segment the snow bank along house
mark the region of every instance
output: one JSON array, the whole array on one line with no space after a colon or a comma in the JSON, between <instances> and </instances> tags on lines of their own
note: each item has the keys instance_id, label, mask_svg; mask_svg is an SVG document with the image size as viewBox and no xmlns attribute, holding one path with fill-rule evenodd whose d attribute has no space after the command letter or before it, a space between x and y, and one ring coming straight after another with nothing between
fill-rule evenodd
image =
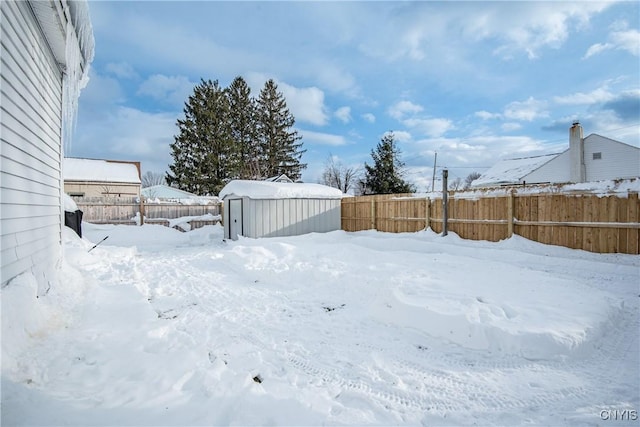
<instances>
[{"instance_id":1,"label":"snow bank along house","mask_svg":"<svg viewBox=\"0 0 640 427\"><path fill-rule=\"evenodd\" d=\"M505 185L553 183L576 183L620 179L636 178L640 177L640 148L595 134L583 138L583 127L575 121L570 129L569 149L561 153L541 156L502 160L488 170L472 183L473 188Z\"/></svg>"},{"instance_id":2,"label":"snow bank along house","mask_svg":"<svg viewBox=\"0 0 640 427\"><path fill-rule=\"evenodd\" d=\"M64 191L72 197L141 197L141 177L140 162L112 160L105 160L74 158L64 158Z\"/></svg>"},{"instance_id":3,"label":"snow bank along house","mask_svg":"<svg viewBox=\"0 0 640 427\"><path fill-rule=\"evenodd\" d=\"M327 232L341 229L341 204L342 192L338 189L318 184L239 180L233 180L221 190L219 197L224 201L224 229L225 237L235 240L240 236L255 238L278 236L290 236L316 232Z\"/></svg>"},{"instance_id":4,"label":"snow bank along house","mask_svg":"<svg viewBox=\"0 0 640 427\"><path fill-rule=\"evenodd\" d=\"M34 276L40 291L48 288L55 279L55 269L62 257L63 197L63 146L69 142L79 92L87 81L88 68L94 54L94 39L86 1L52 0L4 1L0 2L1 51L0 58L0 145L0 197L1 283L4 288L12 278L27 272Z\"/></svg>"}]
</instances>

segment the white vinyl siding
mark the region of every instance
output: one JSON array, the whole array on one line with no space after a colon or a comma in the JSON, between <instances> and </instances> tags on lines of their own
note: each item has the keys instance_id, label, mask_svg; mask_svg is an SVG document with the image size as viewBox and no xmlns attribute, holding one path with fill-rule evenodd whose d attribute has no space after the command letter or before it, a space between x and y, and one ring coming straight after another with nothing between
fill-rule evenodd
<instances>
[{"instance_id":1,"label":"white vinyl siding","mask_svg":"<svg viewBox=\"0 0 640 427\"><path fill-rule=\"evenodd\" d=\"M544 183L565 183L570 181L570 155L569 150L567 150L556 157L520 179L521 184L524 180L527 184Z\"/></svg>"},{"instance_id":2,"label":"white vinyl siding","mask_svg":"<svg viewBox=\"0 0 640 427\"><path fill-rule=\"evenodd\" d=\"M54 57L36 22L28 2L20 1L1 1L0 11L2 23L1 52L1 109L0 192L1 281L3 285L18 274L31 270L39 281L45 280L43 271L57 264L61 256L61 237L62 219L60 206L61 172L62 74Z\"/></svg>"},{"instance_id":3,"label":"white vinyl siding","mask_svg":"<svg viewBox=\"0 0 640 427\"><path fill-rule=\"evenodd\" d=\"M583 154L586 172L585 181L588 182L604 180L640 177L640 149L596 134L592 134L584 139L584 150ZM522 178L520 182L525 181L532 184L541 182L562 183L570 182L570 152L567 150L550 161ZM600 158L593 158L596 153L600 153Z\"/></svg>"},{"instance_id":4,"label":"white vinyl siding","mask_svg":"<svg viewBox=\"0 0 640 427\"><path fill-rule=\"evenodd\" d=\"M584 141L584 156L587 182L611 179L631 178L640 176L640 149L596 134L590 134ZM601 158L593 160L593 153L601 153Z\"/></svg>"}]
</instances>

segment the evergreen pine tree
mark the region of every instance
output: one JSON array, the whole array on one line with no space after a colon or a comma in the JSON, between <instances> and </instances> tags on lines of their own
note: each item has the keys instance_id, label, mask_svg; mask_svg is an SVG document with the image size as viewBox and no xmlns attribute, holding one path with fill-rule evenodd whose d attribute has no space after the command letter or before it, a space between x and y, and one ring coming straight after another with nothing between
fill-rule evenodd
<instances>
[{"instance_id":1,"label":"evergreen pine tree","mask_svg":"<svg viewBox=\"0 0 640 427\"><path fill-rule=\"evenodd\" d=\"M384 135L380 143L378 143L376 149L371 151L371 155L375 164L371 166L365 163L365 174L366 192L370 194L387 194L410 193L415 192L415 186L403 180L404 164L400 159L400 151L395 142L393 133L390 132Z\"/></svg>"},{"instance_id":2,"label":"evergreen pine tree","mask_svg":"<svg viewBox=\"0 0 640 427\"><path fill-rule=\"evenodd\" d=\"M277 84L271 79L266 82L257 102L258 107L257 116L257 129L261 152L261 174L262 178L285 174L294 181L300 179L302 169L306 168L306 164L299 163L302 155L306 150L302 150L301 137L296 131L292 129L295 123L295 119L288 109L283 94L277 91Z\"/></svg>"},{"instance_id":3,"label":"evergreen pine tree","mask_svg":"<svg viewBox=\"0 0 640 427\"><path fill-rule=\"evenodd\" d=\"M229 116L229 107L227 98L217 81L201 80L200 84L196 85L194 92L185 103L184 112L184 119L177 119L179 134L174 137L174 143L170 144L173 160L173 164L169 166L171 172L167 174L167 181L169 185L200 195L217 194L230 178L229 161L232 148L230 141Z\"/></svg>"},{"instance_id":4,"label":"evergreen pine tree","mask_svg":"<svg viewBox=\"0 0 640 427\"><path fill-rule=\"evenodd\" d=\"M226 90L229 101L229 108L231 113L229 118L231 143L233 147L230 170L233 179L260 179L260 147L258 143L256 131L256 103L254 99L250 97L250 89L243 77L237 76Z\"/></svg>"}]
</instances>

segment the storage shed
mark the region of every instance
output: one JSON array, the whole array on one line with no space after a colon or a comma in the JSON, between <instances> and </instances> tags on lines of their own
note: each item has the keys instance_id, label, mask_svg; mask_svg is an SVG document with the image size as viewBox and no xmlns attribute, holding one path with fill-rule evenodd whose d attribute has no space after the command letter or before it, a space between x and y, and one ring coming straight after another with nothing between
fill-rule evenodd
<instances>
[{"instance_id":1,"label":"storage shed","mask_svg":"<svg viewBox=\"0 0 640 427\"><path fill-rule=\"evenodd\" d=\"M341 229L341 200L343 193L338 189L318 184L289 183L261 181L233 180L222 189L218 197L224 200L224 229L225 237L235 240L240 236L255 238L299 235L314 232L327 232Z\"/></svg>"}]
</instances>

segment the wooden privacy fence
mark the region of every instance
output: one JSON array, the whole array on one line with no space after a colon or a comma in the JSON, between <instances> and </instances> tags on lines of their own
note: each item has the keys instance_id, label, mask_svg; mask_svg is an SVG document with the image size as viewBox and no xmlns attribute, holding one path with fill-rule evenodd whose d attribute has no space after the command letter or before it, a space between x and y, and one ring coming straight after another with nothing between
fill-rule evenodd
<instances>
[{"instance_id":1,"label":"wooden privacy fence","mask_svg":"<svg viewBox=\"0 0 640 427\"><path fill-rule=\"evenodd\" d=\"M504 195L473 197L451 195L448 200L448 229L464 239L498 241L516 234L538 242L601 253L617 253L640 254L640 213L638 192L602 196L588 193L557 194L553 193L521 193L512 192ZM441 198L402 197L385 195L344 198L342 202L342 230L355 231L370 229L388 232L413 232L429 228L438 233L443 232L443 207Z\"/></svg>"},{"instance_id":2,"label":"wooden privacy fence","mask_svg":"<svg viewBox=\"0 0 640 427\"><path fill-rule=\"evenodd\" d=\"M196 205L172 203L140 203L137 198L84 197L83 197L74 199L78 207L83 213L83 221L99 224L137 224L135 217L143 213L145 222L157 224L170 225L168 220L190 216L202 216L208 214L216 216L221 214L221 203L212 203L204 205ZM190 222L192 228L196 228L218 222L219 221L209 221L195 220Z\"/></svg>"}]
</instances>

